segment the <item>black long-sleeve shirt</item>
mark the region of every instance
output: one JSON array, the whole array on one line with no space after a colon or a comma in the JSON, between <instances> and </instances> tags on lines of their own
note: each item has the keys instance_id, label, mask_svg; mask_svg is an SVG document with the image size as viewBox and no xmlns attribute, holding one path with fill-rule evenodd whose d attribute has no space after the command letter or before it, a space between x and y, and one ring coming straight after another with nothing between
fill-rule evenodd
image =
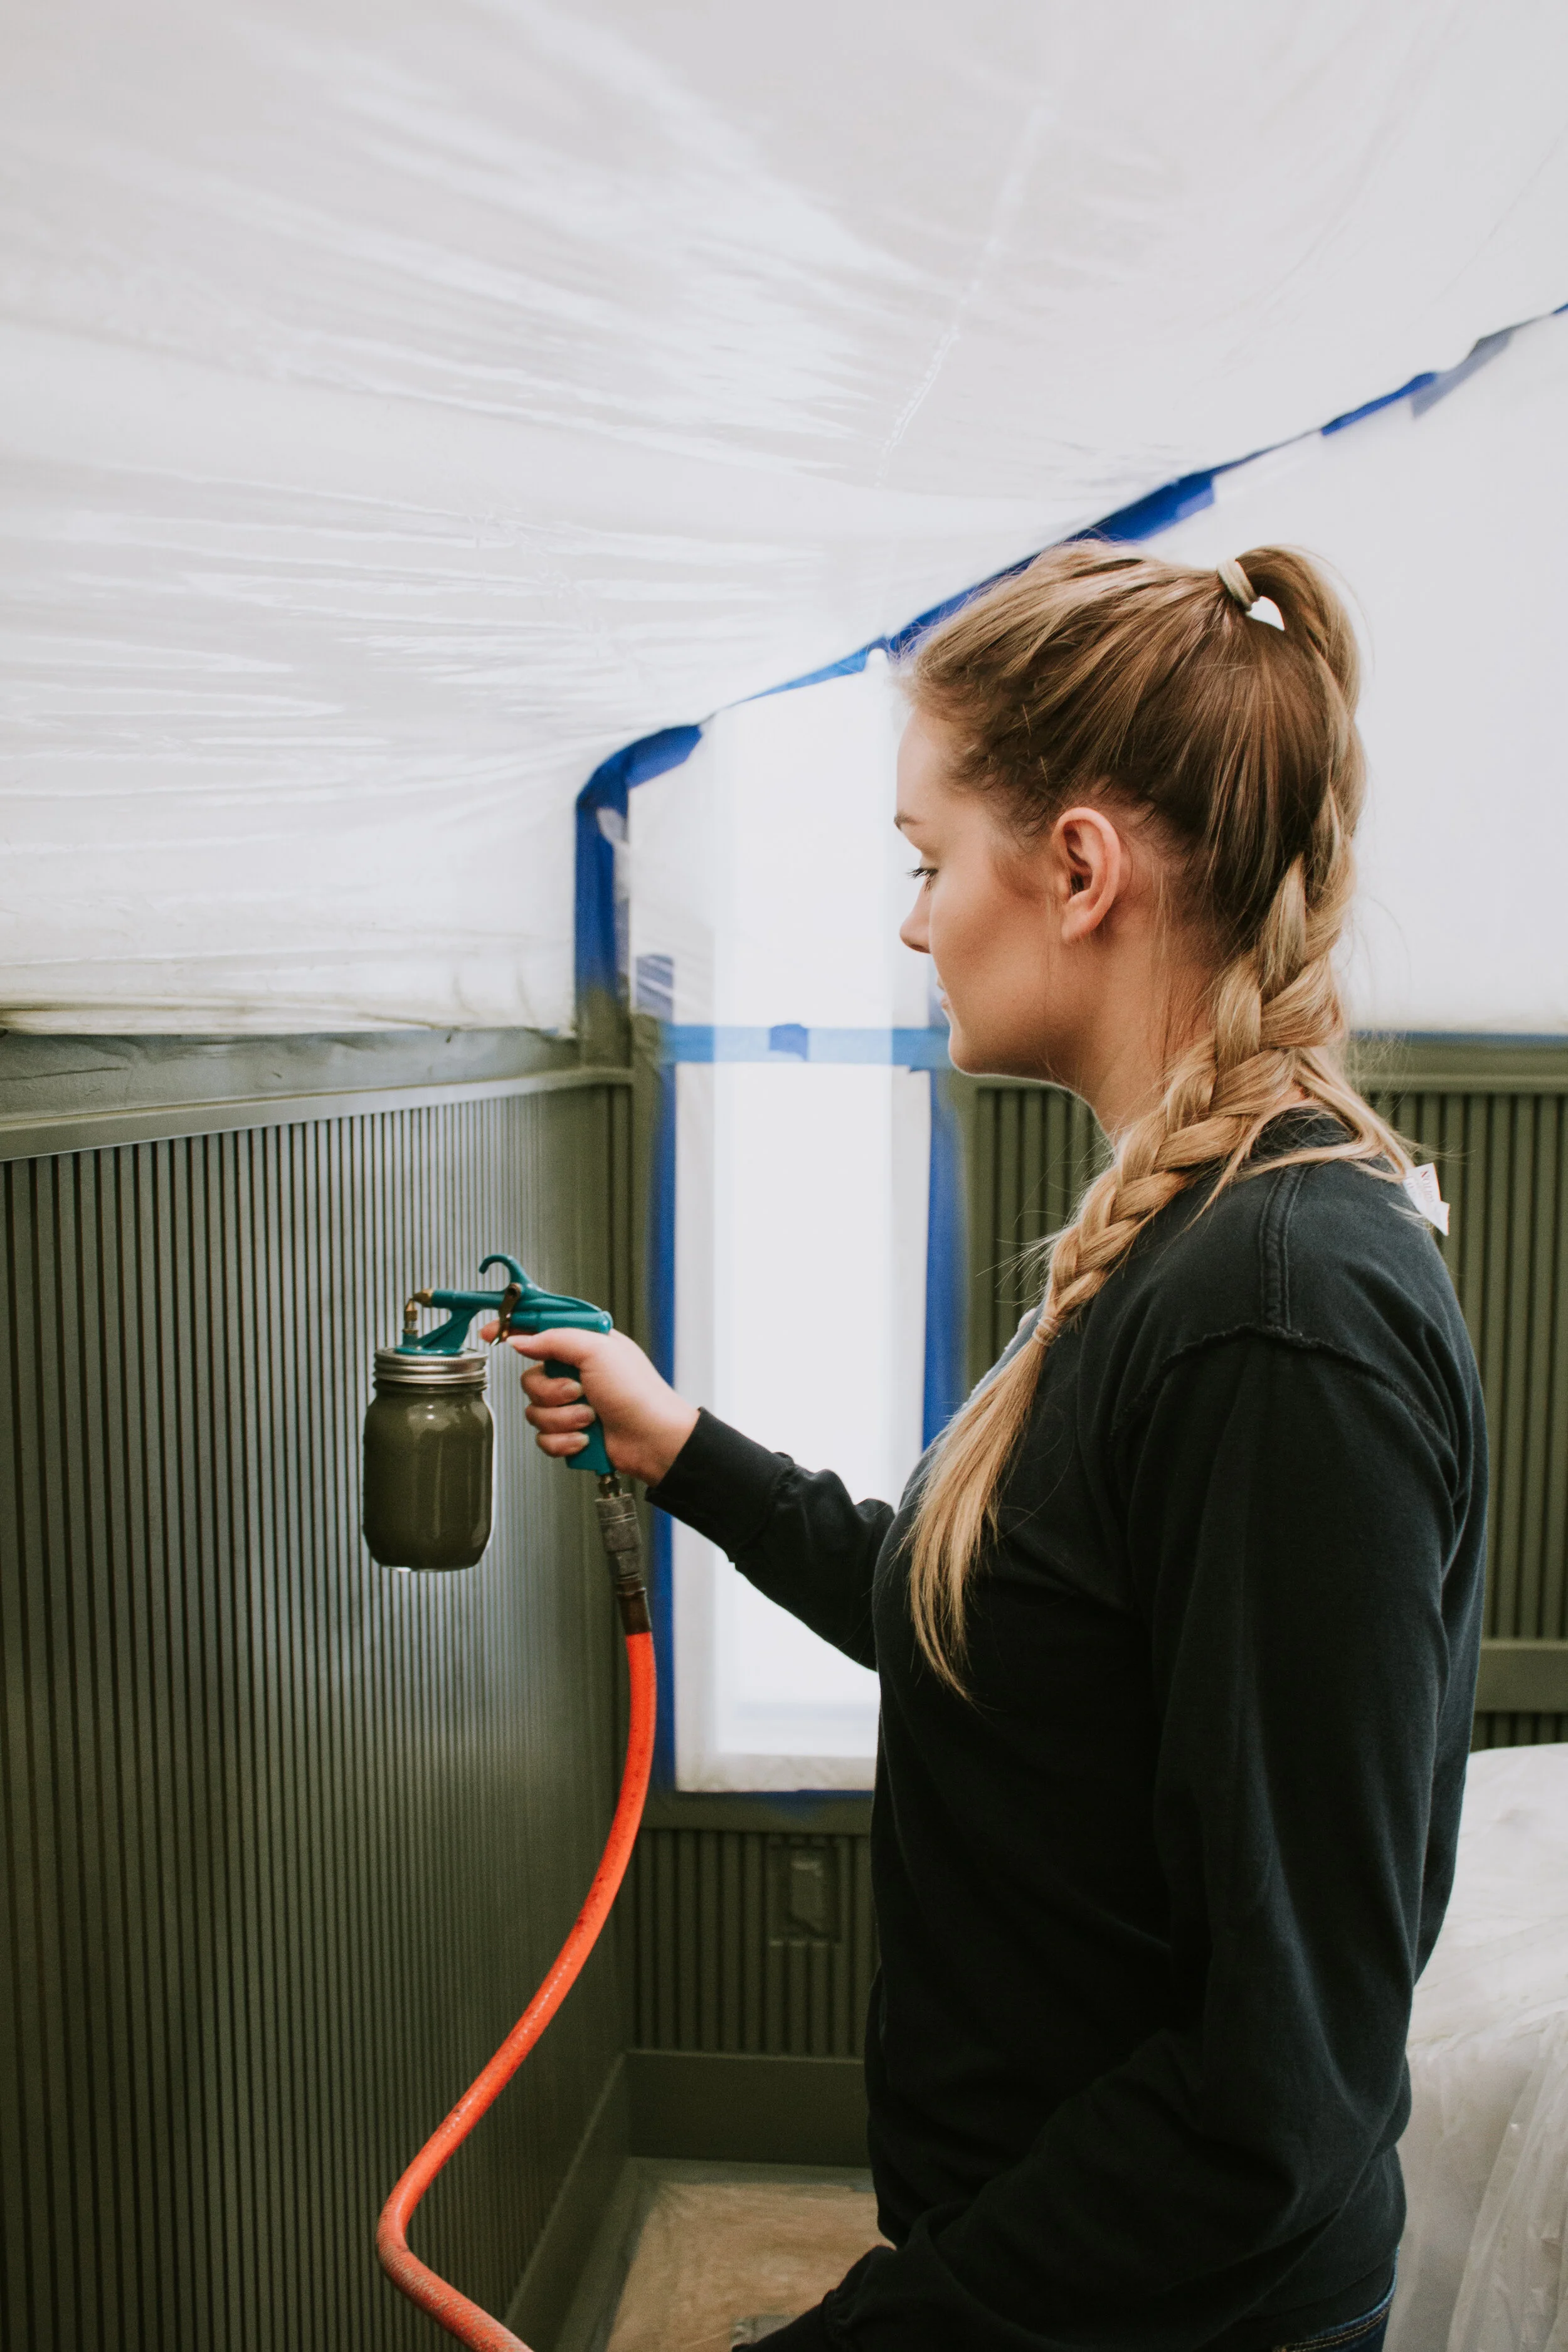
<instances>
[{"instance_id":1,"label":"black long-sleeve shirt","mask_svg":"<svg viewBox=\"0 0 1568 2352\"><path fill-rule=\"evenodd\" d=\"M919 1470L898 1514L704 1416L653 1499L718 1542L756 1586L881 1678L881 1732L870 1838L883 1962L871 2000L867 2062L873 2170L889 2250L871 2255L780 2344L860 2352L1261 2352L1359 2315L1386 2291L1405 2210L1395 2146L1409 2105L1404 2052L1413 1984L1434 1942L1450 1887L1479 1643L1486 1470L1482 1406L1472 1353L1439 1253L1401 1189L1340 1163L1254 1173L1209 1202L1203 1187L1156 1218L1084 1316L1046 1353L1033 1418L1004 1489L999 1539L971 1583L967 1697L953 1695L922 1662L908 1615L906 1534ZM1269 1129L1269 1150L1333 1134L1298 1114Z\"/></svg>"}]
</instances>

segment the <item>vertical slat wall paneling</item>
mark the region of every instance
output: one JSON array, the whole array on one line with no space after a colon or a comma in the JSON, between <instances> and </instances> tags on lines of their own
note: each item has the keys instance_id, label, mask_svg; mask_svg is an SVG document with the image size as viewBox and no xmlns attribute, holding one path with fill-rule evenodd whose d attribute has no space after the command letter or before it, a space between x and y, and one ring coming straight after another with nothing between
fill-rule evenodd
<instances>
[{"instance_id":1,"label":"vertical slat wall paneling","mask_svg":"<svg viewBox=\"0 0 1568 2352\"><path fill-rule=\"evenodd\" d=\"M1491 1464L1487 1635L1489 1641L1568 1642L1568 1056L1551 1047L1436 1044L1409 1045L1369 1070L1371 1100L1439 1171L1452 1225L1443 1248L1477 1352L1488 1408ZM1102 1162L1104 1145L1083 1107L1058 1090L1003 1081L954 1081L968 1091L972 1265L971 1376L976 1379L1006 1343L1023 1309L1037 1297L1042 1275L1020 1255L1066 1221L1083 1185ZM1475 1732L1479 1745L1526 1744L1568 1738L1568 1711L1479 1713Z\"/></svg>"},{"instance_id":2,"label":"vertical slat wall paneling","mask_svg":"<svg viewBox=\"0 0 1568 2352\"><path fill-rule=\"evenodd\" d=\"M359 1439L374 1347L396 1336L402 1298L418 1283L471 1280L489 1248L512 1249L542 1281L631 1309L630 1098L609 1083L15 1161L0 1167L5 1292L0 1354L0 1623L6 1705L0 1799L5 1904L0 1940L0 2339L33 2352L348 2351L427 2344L431 2331L383 2281L372 2254L375 2216L392 2180L519 2013L584 1895L613 1801L618 1645L590 1511L590 1484L534 1454L510 1359L496 1366L498 1522L486 1560L467 1575L407 1577L375 1568L357 1535ZM415 2233L429 2258L493 2309L505 2308L625 2038L613 1954L600 1954L523 2074L429 2196Z\"/></svg>"},{"instance_id":3,"label":"vertical slat wall paneling","mask_svg":"<svg viewBox=\"0 0 1568 2352\"><path fill-rule=\"evenodd\" d=\"M641 2049L797 2057L854 2057L862 2050L865 2011L876 1962L867 1838L862 1834L656 1827L641 1833L632 1883L633 2042ZM799 1889L803 1878L811 1898L804 1903Z\"/></svg>"},{"instance_id":4,"label":"vertical slat wall paneling","mask_svg":"<svg viewBox=\"0 0 1568 2352\"><path fill-rule=\"evenodd\" d=\"M1477 1353L1486 1396L1491 1456L1486 1636L1492 1641L1568 1642L1568 1085L1560 1074L1543 1081L1531 1072L1532 1050L1521 1047L1512 1055L1492 1049L1484 1074L1467 1084L1465 1067L1373 1091L1377 1108L1438 1168L1452 1215L1445 1252ZM1478 1746L1510 1746L1568 1738L1568 1711L1492 1711L1477 1716Z\"/></svg>"},{"instance_id":5,"label":"vertical slat wall paneling","mask_svg":"<svg viewBox=\"0 0 1568 2352\"><path fill-rule=\"evenodd\" d=\"M1104 1163L1105 1143L1086 1104L1059 1089L1005 1081L948 1080L963 1109L970 1159L970 1250L969 1377L977 1381L1010 1340L1022 1314L1038 1299L1045 1277L1037 1246L1069 1220L1081 1192Z\"/></svg>"}]
</instances>

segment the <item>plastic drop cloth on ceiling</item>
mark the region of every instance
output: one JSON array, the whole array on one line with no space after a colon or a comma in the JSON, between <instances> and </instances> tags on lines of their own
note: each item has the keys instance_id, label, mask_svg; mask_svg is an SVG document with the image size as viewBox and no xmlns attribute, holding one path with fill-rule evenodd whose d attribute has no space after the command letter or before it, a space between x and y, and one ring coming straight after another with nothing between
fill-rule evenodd
<instances>
[{"instance_id":1,"label":"plastic drop cloth on ceiling","mask_svg":"<svg viewBox=\"0 0 1568 2352\"><path fill-rule=\"evenodd\" d=\"M1371 786L1356 846L1360 883L1344 969L1352 1023L1362 1030L1542 1035L1568 1034L1568 958L1563 954L1563 886L1568 853L1560 656L1568 604L1568 312L1497 337L1457 370L1342 429L1306 436L1215 477L1207 500L1144 542L1155 555L1202 565L1259 544L1297 545L1330 555L1349 593L1366 653L1360 715ZM1514 830L1531 847L1507 895L1477 887L1476 842L1480 823Z\"/></svg>"},{"instance_id":2,"label":"plastic drop cloth on ceiling","mask_svg":"<svg viewBox=\"0 0 1568 2352\"><path fill-rule=\"evenodd\" d=\"M939 0L796 8L784 41L763 11L605 0L267 0L266 7L31 0L11 18L0 107L0 436L13 709L5 771L0 1004L14 1026L168 1030L569 1022L573 796L609 750L831 659L956 588L1171 478L1318 425L1562 299L1568 20L1543 0L1344 0L1310 11L996 1L955 13Z\"/></svg>"}]
</instances>

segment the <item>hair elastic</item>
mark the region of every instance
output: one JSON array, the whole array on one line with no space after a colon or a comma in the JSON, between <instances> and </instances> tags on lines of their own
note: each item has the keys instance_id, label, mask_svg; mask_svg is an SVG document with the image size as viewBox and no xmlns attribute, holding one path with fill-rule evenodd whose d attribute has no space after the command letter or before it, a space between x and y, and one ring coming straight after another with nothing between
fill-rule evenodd
<instances>
[{"instance_id":1,"label":"hair elastic","mask_svg":"<svg viewBox=\"0 0 1568 2352\"><path fill-rule=\"evenodd\" d=\"M1215 567L1221 583L1247 617L1283 631L1284 622L1278 606L1272 599L1258 596L1241 564L1235 558L1224 558Z\"/></svg>"}]
</instances>

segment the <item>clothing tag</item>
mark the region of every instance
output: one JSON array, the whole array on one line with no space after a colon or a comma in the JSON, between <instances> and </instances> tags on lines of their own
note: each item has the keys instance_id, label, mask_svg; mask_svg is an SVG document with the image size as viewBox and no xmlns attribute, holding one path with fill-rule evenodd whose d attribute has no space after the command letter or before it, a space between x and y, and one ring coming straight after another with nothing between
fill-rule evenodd
<instances>
[{"instance_id":1,"label":"clothing tag","mask_svg":"<svg viewBox=\"0 0 1568 2352\"><path fill-rule=\"evenodd\" d=\"M1447 1237L1449 1230L1449 1206L1442 1200L1436 1166L1425 1163L1415 1168L1403 1181L1403 1188L1422 1215Z\"/></svg>"}]
</instances>

